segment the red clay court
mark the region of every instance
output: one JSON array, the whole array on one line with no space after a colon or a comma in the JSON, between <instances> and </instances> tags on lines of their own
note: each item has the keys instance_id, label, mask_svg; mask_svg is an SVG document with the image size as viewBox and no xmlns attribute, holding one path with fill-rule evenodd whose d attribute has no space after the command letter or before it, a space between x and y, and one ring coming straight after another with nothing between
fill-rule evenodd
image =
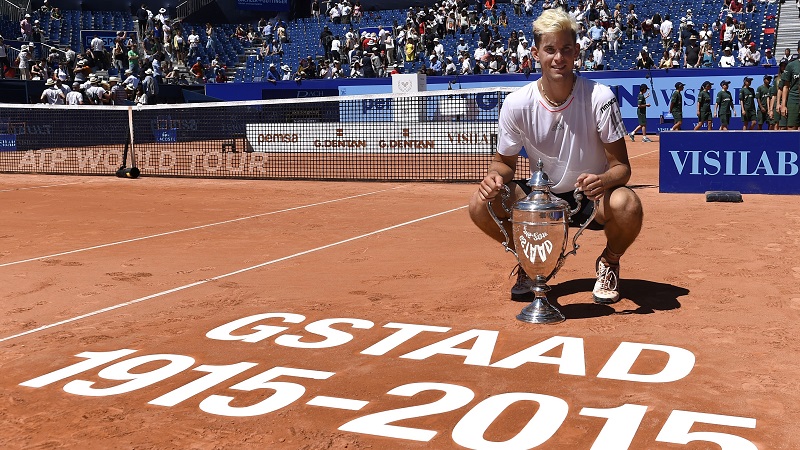
<instances>
[{"instance_id":1,"label":"red clay court","mask_svg":"<svg viewBox=\"0 0 800 450\"><path fill-rule=\"evenodd\" d=\"M475 184L255 181L144 177L134 180L105 177L3 175L0 179L0 282L2 286L0 447L5 448L312 449L423 448L528 449L800 449L797 324L800 314L800 204L794 196L745 195L744 203L706 203L702 194L658 194L658 143L629 143L634 185L645 206L645 227L622 263L622 301L610 306L592 304L593 262L602 249L602 233L584 232L577 256L569 258L554 280L549 298L560 306L568 321L551 326L525 324L514 319L524 304L508 300L514 258L472 226L465 208Z\"/></svg>"}]
</instances>

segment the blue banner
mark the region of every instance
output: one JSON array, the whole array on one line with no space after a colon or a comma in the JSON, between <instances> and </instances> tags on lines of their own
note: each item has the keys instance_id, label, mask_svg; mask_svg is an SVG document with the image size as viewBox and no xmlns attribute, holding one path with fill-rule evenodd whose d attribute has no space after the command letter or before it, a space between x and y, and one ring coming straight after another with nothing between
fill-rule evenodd
<instances>
[{"instance_id":1,"label":"blue banner","mask_svg":"<svg viewBox=\"0 0 800 450\"><path fill-rule=\"evenodd\" d=\"M273 11L289 11L289 5L288 0L237 0L237 8L243 10Z\"/></svg>"},{"instance_id":2,"label":"blue banner","mask_svg":"<svg viewBox=\"0 0 800 450\"><path fill-rule=\"evenodd\" d=\"M162 129L160 130L154 130L153 133L156 142L161 143L172 143L177 142L177 129Z\"/></svg>"},{"instance_id":3,"label":"blue banner","mask_svg":"<svg viewBox=\"0 0 800 450\"><path fill-rule=\"evenodd\" d=\"M113 49L114 41L117 37L117 30L80 30L81 38L81 42L85 50L91 48L91 42L94 38L96 36L102 40L107 51ZM126 37L137 41L137 32L131 31L127 31Z\"/></svg>"},{"instance_id":4,"label":"blue banner","mask_svg":"<svg viewBox=\"0 0 800 450\"><path fill-rule=\"evenodd\" d=\"M660 134L660 156L659 191L669 193L702 193L715 190L730 190L750 194L800 194L800 131L717 131L677 132L665 131Z\"/></svg>"},{"instance_id":5,"label":"blue banner","mask_svg":"<svg viewBox=\"0 0 800 450\"><path fill-rule=\"evenodd\" d=\"M17 151L16 140L16 135L12 134L0 134L0 151Z\"/></svg>"}]
</instances>

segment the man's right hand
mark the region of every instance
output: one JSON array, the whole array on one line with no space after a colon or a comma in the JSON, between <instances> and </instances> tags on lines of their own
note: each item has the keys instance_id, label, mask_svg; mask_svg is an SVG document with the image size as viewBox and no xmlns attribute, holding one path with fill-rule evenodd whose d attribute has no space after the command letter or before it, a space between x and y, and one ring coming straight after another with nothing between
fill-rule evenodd
<instances>
[{"instance_id":1,"label":"man's right hand","mask_svg":"<svg viewBox=\"0 0 800 450\"><path fill-rule=\"evenodd\" d=\"M478 191L481 201L489 201L495 198L504 185L504 181L502 176L496 173L493 173L486 176L480 183Z\"/></svg>"}]
</instances>

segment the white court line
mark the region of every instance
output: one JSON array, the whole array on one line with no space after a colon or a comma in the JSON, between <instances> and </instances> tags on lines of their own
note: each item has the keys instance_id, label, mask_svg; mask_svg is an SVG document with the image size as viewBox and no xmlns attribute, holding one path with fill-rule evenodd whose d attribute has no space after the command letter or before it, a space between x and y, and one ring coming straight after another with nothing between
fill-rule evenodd
<instances>
[{"instance_id":1,"label":"white court line","mask_svg":"<svg viewBox=\"0 0 800 450\"><path fill-rule=\"evenodd\" d=\"M654 150L641 154L635 156L629 157L629 159L633 159L638 157L646 155L659 151L657 148L656 150Z\"/></svg>"},{"instance_id":2,"label":"white court line","mask_svg":"<svg viewBox=\"0 0 800 450\"><path fill-rule=\"evenodd\" d=\"M119 304L43 326L0 339L0 343L13 339L73 322L86 318L166 295L243 273L291 259L371 236L402 227L467 208L466 205L391 226L329 244L321 246L269 261L210 278L205 279Z\"/></svg>"},{"instance_id":3,"label":"white court line","mask_svg":"<svg viewBox=\"0 0 800 450\"><path fill-rule=\"evenodd\" d=\"M9 192L25 190L39 189L53 187L72 185L77 184L91 183L97 180L88 180L90 181L85 181L65 183L59 184L48 185L28 187L20 188L6 189L0 190L0 192Z\"/></svg>"},{"instance_id":4,"label":"white court line","mask_svg":"<svg viewBox=\"0 0 800 450\"><path fill-rule=\"evenodd\" d=\"M371 195L401 188L403 186L396 186L396 187L365 193L309 204L243 217L202 225L150 235L87 247L63 252L0 264L0 268L34 261L98 249L170 235L190 231L221 225L286 212L332 203L355 198Z\"/></svg>"}]
</instances>

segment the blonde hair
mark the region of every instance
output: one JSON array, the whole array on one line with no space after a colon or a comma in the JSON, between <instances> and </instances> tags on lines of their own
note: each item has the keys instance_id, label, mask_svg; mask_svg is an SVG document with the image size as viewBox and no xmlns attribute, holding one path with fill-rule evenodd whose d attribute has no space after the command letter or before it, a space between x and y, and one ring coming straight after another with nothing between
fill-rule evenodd
<instances>
[{"instance_id":1,"label":"blonde hair","mask_svg":"<svg viewBox=\"0 0 800 450\"><path fill-rule=\"evenodd\" d=\"M533 30L534 44L538 47L541 40L541 35L566 31L570 31L574 42L577 42L577 37L579 26L575 19L565 12L560 8L552 8L544 11L533 23Z\"/></svg>"}]
</instances>

